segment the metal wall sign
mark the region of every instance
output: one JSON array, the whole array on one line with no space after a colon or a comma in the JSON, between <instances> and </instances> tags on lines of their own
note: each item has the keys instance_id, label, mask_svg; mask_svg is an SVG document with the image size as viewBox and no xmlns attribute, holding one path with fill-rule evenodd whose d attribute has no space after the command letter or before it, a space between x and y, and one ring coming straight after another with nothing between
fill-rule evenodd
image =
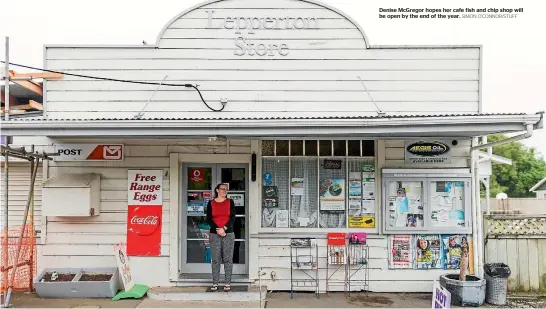
<instances>
[{"instance_id":1,"label":"metal wall sign","mask_svg":"<svg viewBox=\"0 0 546 309\"><path fill-rule=\"evenodd\" d=\"M124 155L124 144L55 144L55 152L59 155L54 157L54 161L123 161Z\"/></svg>"},{"instance_id":2,"label":"metal wall sign","mask_svg":"<svg viewBox=\"0 0 546 309\"><path fill-rule=\"evenodd\" d=\"M405 164L447 164L451 163L451 148L447 142L434 140L428 141L421 140L417 141L406 141L405 144L404 150Z\"/></svg>"}]
</instances>

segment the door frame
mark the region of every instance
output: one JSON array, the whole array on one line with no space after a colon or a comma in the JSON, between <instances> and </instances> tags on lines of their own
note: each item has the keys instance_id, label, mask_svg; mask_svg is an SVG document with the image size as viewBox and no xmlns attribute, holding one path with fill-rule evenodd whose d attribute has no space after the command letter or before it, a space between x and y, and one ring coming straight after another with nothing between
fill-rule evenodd
<instances>
[{"instance_id":1,"label":"door frame","mask_svg":"<svg viewBox=\"0 0 546 309\"><path fill-rule=\"evenodd\" d=\"M181 281L179 276L181 269L181 248L180 244L181 230L181 218L180 214L181 204L181 189L182 177L181 172L184 167L184 163L197 162L204 164L210 163L215 164L232 164L243 163L249 165L247 178L250 180L251 166L251 154L192 154L170 153L169 160L169 164L170 174L169 178L170 190L169 195L170 199L169 216L169 278L171 282ZM253 223L251 220L252 214L250 205L256 202L257 196L254 188L255 184L249 181L248 198L249 207L247 216L248 224L248 246L247 251L249 252L256 246L251 244L250 233ZM254 267L253 262L249 253L247 264L249 275ZM260 145L255 141L251 141L251 149L257 149Z\"/></svg>"},{"instance_id":2,"label":"door frame","mask_svg":"<svg viewBox=\"0 0 546 309\"><path fill-rule=\"evenodd\" d=\"M203 274L210 273L210 263L186 263L187 253L188 248L187 244L188 238L186 225L189 217L185 210L187 199L187 185L184 181L188 177L187 168L193 168L198 167L207 168L211 168L212 174L211 193L213 193L215 185L221 181L221 171L224 167L225 169L234 168L245 169L245 188L244 192L245 196L245 213L241 215L244 217L245 226L248 227L249 215L249 206L248 202L249 198L249 165L245 163L212 163L190 162L184 162L184 166L181 169L181 178L182 182L180 187L182 194L180 198L181 203L179 203L180 211L180 236L179 240L180 252L179 258L180 272L180 276L184 275ZM243 236L245 246L244 257L245 264L234 264L233 275L248 275L248 253L249 231L247 227ZM222 276L224 268L222 266L221 271ZM195 271L188 271L193 268ZM235 242L242 242L239 240Z\"/></svg>"}]
</instances>

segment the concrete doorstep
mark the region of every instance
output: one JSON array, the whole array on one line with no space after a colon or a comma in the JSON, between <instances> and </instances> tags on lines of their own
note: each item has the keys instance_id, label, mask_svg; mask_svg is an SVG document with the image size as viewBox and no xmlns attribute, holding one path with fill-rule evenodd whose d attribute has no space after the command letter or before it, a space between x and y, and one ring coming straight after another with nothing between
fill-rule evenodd
<instances>
[{"instance_id":1,"label":"concrete doorstep","mask_svg":"<svg viewBox=\"0 0 546 309\"><path fill-rule=\"evenodd\" d=\"M237 291L236 286L232 286L232 291L228 292L223 291L223 286L220 285L217 292L207 292L207 287L155 287L150 289L147 293L147 297L152 300L167 301L210 301L233 302L260 302L260 296L264 300L267 293L265 288L262 289L262 293L260 295L260 289L256 286L252 286L248 287L248 291Z\"/></svg>"}]
</instances>

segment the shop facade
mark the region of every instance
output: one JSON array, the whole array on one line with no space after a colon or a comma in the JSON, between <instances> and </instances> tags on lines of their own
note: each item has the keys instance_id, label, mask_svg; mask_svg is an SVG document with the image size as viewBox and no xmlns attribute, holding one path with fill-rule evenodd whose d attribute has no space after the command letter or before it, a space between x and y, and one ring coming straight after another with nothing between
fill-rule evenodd
<instances>
[{"instance_id":1,"label":"shop facade","mask_svg":"<svg viewBox=\"0 0 546 309\"><path fill-rule=\"evenodd\" d=\"M164 286L208 284L211 280L204 206L217 183L229 183L229 193L237 205L235 267L236 282L257 283L259 278L270 290L290 290L291 278L308 276L302 273L292 274L290 238L312 238L318 246L319 290L325 291L328 233L366 233L370 291L399 292L430 291L434 280L446 272L458 272L447 251L451 234L458 243L464 240L471 242L473 269L478 273L483 257L477 189L478 137L499 132L524 132L528 134L542 126L542 114L481 114L481 46L371 47L362 29L347 15L315 1L276 0L266 1L228 0L207 2L183 12L166 24L154 46L45 46L45 67L50 70L113 79L117 81L66 75L63 79L45 82L44 118L2 121L3 133L15 137L36 136L34 144L59 155L52 161L43 163L44 190L42 208L40 268L65 267L103 267L116 265L113 245L126 241L135 283ZM73 204L76 197L92 202ZM198 84L199 93L184 83ZM66 181L70 183L85 190L71 190ZM137 84L128 81L144 81L158 84ZM332 290L343 290L343 286L332 286ZM135 236L134 230L147 231Z\"/></svg>"}]
</instances>

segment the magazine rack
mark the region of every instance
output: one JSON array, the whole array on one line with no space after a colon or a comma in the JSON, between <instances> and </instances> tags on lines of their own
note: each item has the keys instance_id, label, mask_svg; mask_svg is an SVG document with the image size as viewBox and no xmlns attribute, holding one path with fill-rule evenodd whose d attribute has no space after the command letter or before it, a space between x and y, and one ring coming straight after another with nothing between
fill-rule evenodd
<instances>
[{"instance_id":1,"label":"magazine rack","mask_svg":"<svg viewBox=\"0 0 546 309\"><path fill-rule=\"evenodd\" d=\"M343 285L345 293L347 293L346 285L347 275L346 268L348 261L348 247L345 245L327 245L327 249L326 254L327 254L326 273L326 293L329 294L330 290L330 286L337 285ZM344 275L343 280L337 279L333 279L334 275L340 270L342 270Z\"/></svg>"},{"instance_id":2,"label":"magazine rack","mask_svg":"<svg viewBox=\"0 0 546 309\"><path fill-rule=\"evenodd\" d=\"M294 298L294 289L300 287L314 287L316 296L319 299L318 252L318 247L316 244L315 239L309 238L292 238L290 248L291 268L291 274L290 278L291 286L291 298ZM303 274L303 278L294 278L297 273Z\"/></svg>"},{"instance_id":3,"label":"magazine rack","mask_svg":"<svg viewBox=\"0 0 546 309\"><path fill-rule=\"evenodd\" d=\"M359 243L349 243L347 247L348 247L348 257L347 255L348 262L345 269L346 273L346 294L350 295L351 291L351 287L361 287L361 289L367 292L369 289L369 248L367 244ZM358 275L362 275L364 279L355 279L352 277L358 277Z\"/></svg>"}]
</instances>

